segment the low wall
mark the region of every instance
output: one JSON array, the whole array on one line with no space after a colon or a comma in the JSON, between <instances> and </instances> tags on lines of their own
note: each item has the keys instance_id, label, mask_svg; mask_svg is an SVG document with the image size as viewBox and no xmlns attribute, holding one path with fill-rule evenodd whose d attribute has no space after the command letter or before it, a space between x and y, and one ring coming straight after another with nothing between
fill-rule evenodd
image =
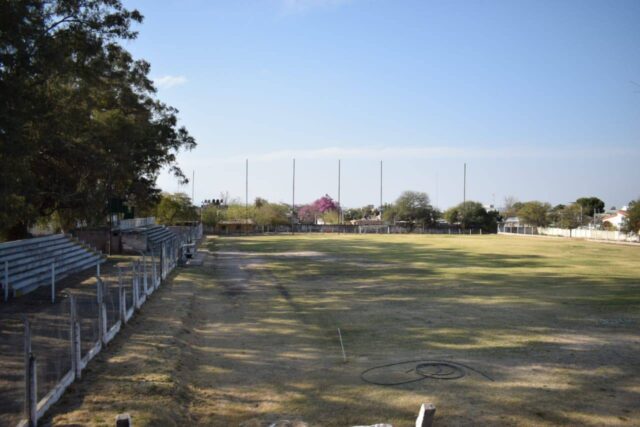
<instances>
[{"instance_id":1,"label":"low wall","mask_svg":"<svg viewBox=\"0 0 640 427\"><path fill-rule=\"evenodd\" d=\"M572 229L550 228L538 228L538 233L542 235L565 237L578 238L594 240L616 241L625 242L640 242L640 236L634 233L629 233L618 231L597 230L589 229Z\"/></svg>"},{"instance_id":2,"label":"low wall","mask_svg":"<svg viewBox=\"0 0 640 427\"><path fill-rule=\"evenodd\" d=\"M629 242L640 243L640 236L634 233L629 233L618 231L613 231L586 229L566 229L550 227L534 227L524 226L516 227L500 226L498 230L499 234L538 235L545 236L550 236L570 238L578 238L582 239L606 241Z\"/></svg>"}]
</instances>

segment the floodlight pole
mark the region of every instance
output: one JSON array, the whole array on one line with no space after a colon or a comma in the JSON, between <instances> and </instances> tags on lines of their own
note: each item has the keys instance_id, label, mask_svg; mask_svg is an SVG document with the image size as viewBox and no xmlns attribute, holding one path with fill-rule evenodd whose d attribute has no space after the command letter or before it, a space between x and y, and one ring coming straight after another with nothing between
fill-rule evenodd
<instances>
[{"instance_id":1,"label":"floodlight pole","mask_svg":"<svg viewBox=\"0 0 640 427\"><path fill-rule=\"evenodd\" d=\"M466 207L466 172L467 168L466 167L466 163L464 163L464 168L463 187L463 207L467 208Z\"/></svg>"},{"instance_id":2,"label":"floodlight pole","mask_svg":"<svg viewBox=\"0 0 640 427\"><path fill-rule=\"evenodd\" d=\"M246 159L245 166L245 218L247 230L248 232L248 159Z\"/></svg>"},{"instance_id":3,"label":"floodlight pole","mask_svg":"<svg viewBox=\"0 0 640 427\"><path fill-rule=\"evenodd\" d=\"M342 216L341 197L341 161L339 158L338 163L338 196L339 216L339 223L342 224Z\"/></svg>"},{"instance_id":4,"label":"floodlight pole","mask_svg":"<svg viewBox=\"0 0 640 427\"><path fill-rule=\"evenodd\" d=\"M292 180L292 204L291 219L292 235L294 232L294 228L295 206L295 158L293 159Z\"/></svg>"},{"instance_id":5,"label":"floodlight pole","mask_svg":"<svg viewBox=\"0 0 640 427\"><path fill-rule=\"evenodd\" d=\"M381 159L380 164L380 217L382 220L382 216L383 196L383 162Z\"/></svg>"}]
</instances>

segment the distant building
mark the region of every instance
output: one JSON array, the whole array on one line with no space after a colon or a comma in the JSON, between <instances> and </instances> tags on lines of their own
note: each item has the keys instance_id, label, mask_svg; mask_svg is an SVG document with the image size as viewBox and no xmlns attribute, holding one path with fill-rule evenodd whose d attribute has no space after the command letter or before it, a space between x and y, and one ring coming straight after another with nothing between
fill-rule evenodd
<instances>
[{"instance_id":1,"label":"distant building","mask_svg":"<svg viewBox=\"0 0 640 427\"><path fill-rule=\"evenodd\" d=\"M502 223L504 226L509 227L514 227L525 226L526 224L518 217L509 217L505 219L504 219Z\"/></svg>"},{"instance_id":2,"label":"distant building","mask_svg":"<svg viewBox=\"0 0 640 427\"><path fill-rule=\"evenodd\" d=\"M620 230L624 226L628 213L624 210L619 210L612 213L608 213L601 217L601 220L604 228L612 228L616 230Z\"/></svg>"}]
</instances>

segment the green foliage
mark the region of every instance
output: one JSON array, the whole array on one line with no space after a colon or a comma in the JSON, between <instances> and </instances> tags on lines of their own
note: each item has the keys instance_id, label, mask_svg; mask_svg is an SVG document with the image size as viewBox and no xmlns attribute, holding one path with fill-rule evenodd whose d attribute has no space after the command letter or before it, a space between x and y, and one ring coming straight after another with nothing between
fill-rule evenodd
<instances>
[{"instance_id":1,"label":"green foliage","mask_svg":"<svg viewBox=\"0 0 640 427\"><path fill-rule=\"evenodd\" d=\"M348 221L362 219L371 219L379 215L379 210L372 205L368 205L360 208L352 208L344 210L343 215L343 220Z\"/></svg>"},{"instance_id":2,"label":"green foliage","mask_svg":"<svg viewBox=\"0 0 640 427\"><path fill-rule=\"evenodd\" d=\"M255 220L255 205L250 205L246 206L245 204L233 201L227 206L225 214L225 220L241 220L250 219Z\"/></svg>"},{"instance_id":3,"label":"green foliage","mask_svg":"<svg viewBox=\"0 0 640 427\"><path fill-rule=\"evenodd\" d=\"M196 144L185 129L177 127L176 110L155 99L155 89L148 75L151 66L146 61L136 60L117 42L136 38L136 33L130 29L131 24L143 21L137 10L128 11L118 0L26 0L0 2L0 154L0 180L3 184L0 189L0 233L9 238L23 236L26 228L40 217L49 217L55 212L64 227L73 226L78 219L94 225L105 221L109 199L120 198L136 208L156 204L159 194L154 182L160 170L166 166L181 180L187 180L175 163L175 153L180 149L192 149Z\"/></svg>"},{"instance_id":4,"label":"green foliage","mask_svg":"<svg viewBox=\"0 0 640 427\"><path fill-rule=\"evenodd\" d=\"M406 191L401 194L393 205L383 207L383 213L384 219L388 221L405 221L413 226L418 224L422 226L431 225L435 223L439 216L439 212L431 205L428 195L422 192Z\"/></svg>"},{"instance_id":5,"label":"green foliage","mask_svg":"<svg viewBox=\"0 0 640 427\"><path fill-rule=\"evenodd\" d=\"M518 211L523 207L523 203L518 201L514 196L509 196L504 199L503 217L514 217L518 215Z\"/></svg>"},{"instance_id":6,"label":"green foliage","mask_svg":"<svg viewBox=\"0 0 640 427\"><path fill-rule=\"evenodd\" d=\"M289 214L290 208L287 204L282 204L270 203L265 201L258 206L256 205L254 221L258 225L272 226L290 224L290 219Z\"/></svg>"},{"instance_id":7,"label":"green foliage","mask_svg":"<svg viewBox=\"0 0 640 427\"><path fill-rule=\"evenodd\" d=\"M638 199L629 203L629 207L627 212L627 216L624 227L625 231L630 232L640 233L640 199Z\"/></svg>"},{"instance_id":8,"label":"green foliage","mask_svg":"<svg viewBox=\"0 0 640 427\"><path fill-rule=\"evenodd\" d=\"M328 211L324 213L323 213L321 217L325 225L326 224L339 224L340 220L340 216L338 211L334 210L330 211Z\"/></svg>"},{"instance_id":9,"label":"green foliage","mask_svg":"<svg viewBox=\"0 0 640 427\"><path fill-rule=\"evenodd\" d=\"M527 225L543 227L548 225L549 221L548 214L551 208L550 204L537 201L531 201L522 204L522 205L517 211L517 216L523 220Z\"/></svg>"},{"instance_id":10,"label":"green foliage","mask_svg":"<svg viewBox=\"0 0 640 427\"><path fill-rule=\"evenodd\" d=\"M561 228L569 229L573 229L583 225L584 217L583 208L575 202L573 204L563 207L557 211L557 219L556 224Z\"/></svg>"},{"instance_id":11,"label":"green foliage","mask_svg":"<svg viewBox=\"0 0 640 427\"><path fill-rule=\"evenodd\" d=\"M444 212L444 218L451 224L458 224L464 229L481 229L486 232L495 232L497 227L497 218L499 214L495 211L487 212L481 203L472 201L467 201L449 209Z\"/></svg>"},{"instance_id":12,"label":"green foliage","mask_svg":"<svg viewBox=\"0 0 640 427\"><path fill-rule=\"evenodd\" d=\"M171 225L181 222L198 220L198 213L196 207L191 203L191 199L185 193L178 193L172 194L164 193L160 195L160 200L156 208L156 219L160 224Z\"/></svg>"},{"instance_id":13,"label":"green foliage","mask_svg":"<svg viewBox=\"0 0 640 427\"><path fill-rule=\"evenodd\" d=\"M583 215L587 215L593 217L595 214L604 212L605 204L602 200L596 197L584 197L576 200L576 203L581 206L582 206L583 210Z\"/></svg>"},{"instance_id":14,"label":"green foliage","mask_svg":"<svg viewBox=\"0 0 640 427\"><path fill-rule=\"evenodd\" d=\"M225 213L222 207L210 204L202 208L202 212L201 219L204 226L211 227L215 227L218 223L220 221L225 218Z\"/></svg>"}]
</instances>

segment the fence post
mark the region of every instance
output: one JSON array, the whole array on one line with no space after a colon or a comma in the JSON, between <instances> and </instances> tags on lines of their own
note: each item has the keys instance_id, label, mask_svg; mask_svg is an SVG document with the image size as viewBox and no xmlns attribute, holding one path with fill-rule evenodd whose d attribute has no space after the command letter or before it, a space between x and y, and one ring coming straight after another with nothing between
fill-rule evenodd
<instances>
[{"instance_id":1,"label":"fence post","mask_svg":"<svg viewBox=\"0 0 640 427\"><path fill-rule=\"evenodd\" d=\"M164 280L165 277L164 272L166 260L165 259L164 243L162 243L160 247L160 272L161 280Z\"/></svg>"},{"instance_id":2,"label":"fence post","mask_svg":"<svg viewBox=\"0 0 640 427\"><path fill-rule=\"evenodd\" d=\"M417 427L432 427L434 418L436 410L434 405L430 403L422 403L415 425Z\"/></svg>"},{"instance_id":3,"label":"fence post","mask_svg":"<svg viewBox=\"0 0 640 427\"><path fill-rule=\"evenodd\" d=\"M77 318L77 310L76 299L74 295L70 294L69 296L70 308L70 333L71 343L70 341L71 349L71 368L76 379L80 379L82 367L81 364L80 327Z\"/></svg>"},{"instance_id":4,"label":"fence post","mask_svg":"<svg viewBox=\"0 0 640 427\"><path fill-rule=\"evenodd\" d=\"M147 271L146 254L143 253L143 279L143 283L145 295L148 295L148 280Z\"/></svg>"},{"instance_id":5,"label":"fence post","mask_svg":"<svg viewBox=\"0 0 640 427\"><path fill-rule=\"evenodd\" d=\"M37 372L36 359L32 352L31 337L31 329L29 320L25 319L24 341L25 359L25 391L24 414L28 421L28 425L31 427L37 427Z\"/></svg>"},{"instance_id":6,"label":"fence post","mask_svg":"<svg viewBox=\"0 0 640 427\"><path fill-rule=\"evenodd\" d=\"M137 279L136 263L134 260L132 263L132 291L134 307L137 309L141 308L140 307L139 300L138 277Z\"/></svg>"},{"instance_id":7,"label":"fence post","mask_svg":"<svg viewBox=\"0 0 640 427\"><path fill-rule=\"evenodd\" d=\"M118 284L119 316L121 323L122 328L126 322L126 297L122 279L121 268L122 267L118 266Z\"/></svg>"},{"instance_id":8,"label":"fence post","mask_svg":"<svg viewBox=\"0 0 640 427\"><path fill-rule=\"evenodd\" d=\"M51 266L51 300L52 304L55 303L55 261L52 261Z\"/></svg>"},{"instance_id":9,"label":"fence post","mask_svg":"<svg viewBox=\"0 0 640 427\"><path fill-rule=\"evenodd\" d=\"M98 277L96 277L97 282L96 283L97 296L98 310L98 323L99 341L106 345L107 321L106 310L106 306L104 302L104 293L105 289L104 282Z\"/></svg>"},{"instance_id":10,"label":"fence post","mask_svg":"<svg viewBox=\"0 0 640 427\"><path fill-rule=\"evenodd\" d=\"M4 302L8 301L9 293L9 284L8 261L5 261L4 266L4 282L3 286L4 290Z\"/></svg>"},{"instance_id":11,"label":"fence post","mask_svg":"<svg viewBox=\"0 0 640 427\"><path fill-rule=\"evenodd\" d=\"M151 250L152 270L152 274L153 288L157 290L158 285L157 274L156 267L157 269L153 248Z\"/></svg>"}]
</instances>

